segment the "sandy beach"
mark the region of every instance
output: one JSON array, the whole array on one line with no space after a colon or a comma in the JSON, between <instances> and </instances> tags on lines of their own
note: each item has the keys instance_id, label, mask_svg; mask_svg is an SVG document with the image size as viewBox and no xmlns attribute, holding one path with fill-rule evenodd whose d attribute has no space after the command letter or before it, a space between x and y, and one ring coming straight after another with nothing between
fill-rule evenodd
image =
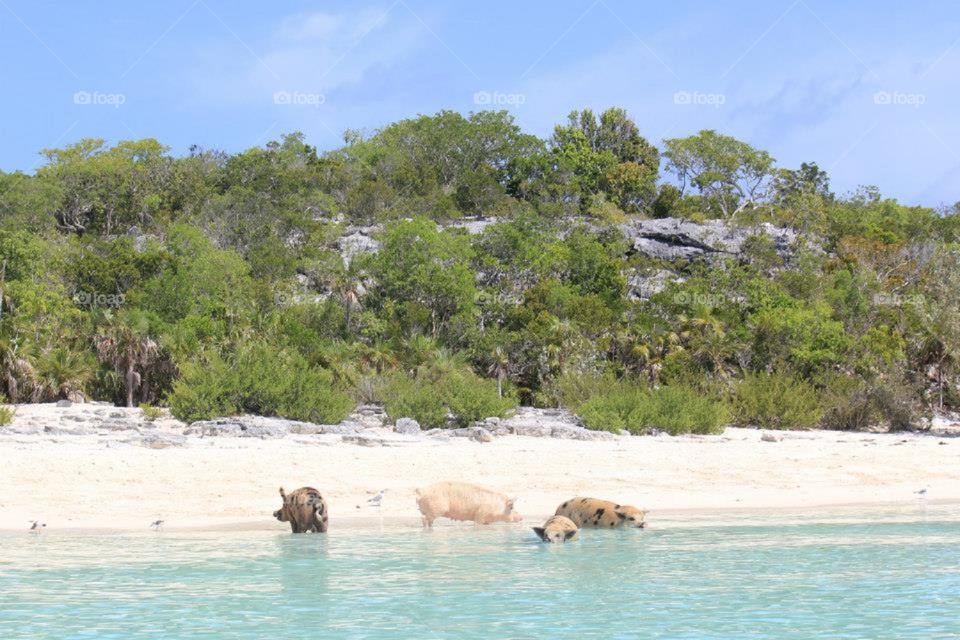
<instances>
[{"instance_id":1,"label":"sandy beach","mask_svg":"<svg viewBox=\"0 0 960 640\"><path fill-rule=\"evenodd\" d=\"M297 438L269 440L230 438L189 438L185 446L161 449L132 446L94 436L0 435L0 530L24 531L30 519L46 521L49 530L142 530L160 518L168 529L283 529L270 515L279 506L278 487L317 486L325 496L331 512L331 527L353 526L381 518L416 524L415 488L438 480L457 479L485 484L518 497L517 507L529 523L551 513L562 500L578 494L601 497L650 509L649 523L685 512L780 509L808 510L837 505L914 505L920 500L942 504L960 502L960 439L928 435L825 432L785 432L780 441L763 441L761 431L731 428L719 436L623 437L610 441L588 442L506 435L486 444L459 438L391 447L370 447ZM387 488L380 510L367 505L369 496Z\"/></svg>"}]
</instances>

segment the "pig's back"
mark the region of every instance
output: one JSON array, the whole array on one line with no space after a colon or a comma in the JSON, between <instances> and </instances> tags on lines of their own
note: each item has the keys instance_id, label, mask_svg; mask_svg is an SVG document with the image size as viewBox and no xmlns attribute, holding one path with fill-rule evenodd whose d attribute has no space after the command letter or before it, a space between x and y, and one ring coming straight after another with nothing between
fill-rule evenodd
<instances>
[{"instance_id":1,"label":"pig's back","mask_svg":"<svg viewBox=\"0 0 960 640\"><path fill-rule=\"evenodd\" d=\"M498 513L503 511L508 500L507 496L491 489L470 483L450 481L436 483L418 491L418 505L434 512L447 513L468 519L480 512Z\"/></svg>"}]
</instances>

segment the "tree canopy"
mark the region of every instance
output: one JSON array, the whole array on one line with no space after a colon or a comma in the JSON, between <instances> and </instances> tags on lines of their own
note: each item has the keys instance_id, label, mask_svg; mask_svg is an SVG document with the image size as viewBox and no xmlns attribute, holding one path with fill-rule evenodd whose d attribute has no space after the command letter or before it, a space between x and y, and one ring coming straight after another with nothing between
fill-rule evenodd
<instances>
[{"instance_id":1,"label":"tree canopy","mask_svg":"<svg viewBox=\"0 0 960 640\"><path fill-rule=\"evenodd\" d=\"M183 157L152 139L114 143L92 138L42 152L45 162L35 173L0 173L0 392L13 402L88 397L124 404L161 403L190 420L223 412L251 411L317 420L338 420L357 402L376 402L442 427L502 412L517 403L570 406L593 427L642 431L667 423L680 430L713 428L725 419L747 424L857 428L877 422L903 427L925 413L960 406L960 355L956 328L960 205L938 209L900 204L873 186L835 195L828 174L814 162L780 168L768 152L710 129L653 145L623 108L573 111L545 140L523 131L506 111L443 112L401 120L369 133L348 131L340 148L320 152L298 132L236 154L194 147ZM746 237L739 250L705 260L657 260L636 250L630 224L653 217L697 223L714 220ZM771 389L806 399L777 417ZM796 240L788 247L773 242L765 224Z\"/></svg>"}]
</instances>

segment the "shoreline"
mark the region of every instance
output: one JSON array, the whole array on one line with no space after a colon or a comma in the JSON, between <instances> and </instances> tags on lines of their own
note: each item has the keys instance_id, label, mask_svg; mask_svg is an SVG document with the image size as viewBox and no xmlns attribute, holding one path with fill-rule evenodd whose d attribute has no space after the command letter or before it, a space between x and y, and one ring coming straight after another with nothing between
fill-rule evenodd
<instances>
[{"instance_id":1,"label":"shoreline","mask_svg":"<svg viewBox=\"0 0 960 640\"><path fill-rule=\"evenodd\" d=\"M960 500L914 501L910 502L823 504L812 504L804 506L743 508L737 507L662 509L649 514L646 532L686 528L715 528L768 525L787 526L805 524L906 523L919 521L960 522ZM172 535L254 533L289 534L289 527L270 518L251 520L184 524L180 526L164 526L160 533L142 526L134 527L70 526L44 531L43 535L149 535L168 534ZM404 516L349 515L337 519L328 532L413 531L422 530L418 516ZM520 523L497 523L490 525L475 525L469 522L455 522L443 519L434 524L434 529L484 529L497 528L525 530L545 520L552 514L533 514ZM23 527L0 526L0 536L30 535Z\"/></svg>"},{"instance_id":2,"label":"shoreline","mask_svg":"<svg viewBox=\"0 0 960 640\"><path fill-rule=\"evenodd\" d=\"M24 532L34 518L48 524L46 531L115 532L149 531L151 521L165 520L165 531L290 530L271 517L279 505L278 487L315 486L325 496L331 515L331 529L358 529L384 524L420 524L413 491L432 482L454 479L482 484L516 497L526 527L538 524L563 501L577 495L605 498L647 509L650 528L676 522L733 523L743 519L782 518L791 511L807 522L843 510L916 512L923 508L957 514L960 501L960 438L929 434L819 431L773 432L732 427L714 436L617 436L600 440L578 440L508 434L487 440L404 436L382 429L365 429L361 438L323 434L262 438L179 434L176 446L149 447L148 431L164 431L163 425L123 431L100 428L83 436L66 433L70 410L47 409L58 432L30 433L0 432L0 532ZM368 497L387 489L380 512L367 505Z\"/></svg>"}]
</instances>

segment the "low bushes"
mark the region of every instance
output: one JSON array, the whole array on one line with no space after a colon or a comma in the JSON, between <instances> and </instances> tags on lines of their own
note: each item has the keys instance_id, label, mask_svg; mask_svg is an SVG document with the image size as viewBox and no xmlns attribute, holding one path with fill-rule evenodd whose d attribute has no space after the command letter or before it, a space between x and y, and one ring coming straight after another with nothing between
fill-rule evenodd
<instances>
[{"instance_id":1,"label":"low bushes","mask_svg":"<svg viewBox=\"0 0 960 640\"><path fill-rule=\"evenodd\" d=\"M613 386L606 391L595 395L581 405L577 411L589 429L617 432L624 429L633 434L645 434L657 429L673 434L690 433L704 434L720 432L728 417L728 412L724 403L719 399L687 387L677 386L668 386L653 390L622 382Z\"/></svg>"},{"instance_id":2,"label":"low bushes","mask_svg":"<svg viewBox=\"0 0 960 640\"><path fill-rule=\"evenodd\" d=\"M448 426L448 417L455 426L465 426L475 421L494 416L502 416L517 405L513 396L499 397L495 381L479 377L467 368L446 373L435 378L420 370L415 378L402 373L394 373L384 379L384 383L378 390L379 399L383 404L388 415L393 419L408 417L415 419L425 428L442 428Z\"/></svg>"},{"instance_id":3,"label":"low bushes","mask_svg":"<svg viewBox=\"0 0 960 640\"><path fill-rule=\"evenodd\" d=\"M246 413L269 416L280 416L292 419L321 423L335 423L343 420L354 406L353 400L334 385L333 378L329 371L311 365L299 354L261 343L243 347L227 359L215 355L181 366L181 376L174 384L168 399L172 414L181 420L192 421L220 416Z\"/></svg>"},{"instance_id":4,"label":"low bushes","mask_svg":"<svg viewBox=\"0 0 960 640\"><path fill-rule=\"evenodd\" d=\"M737 386L736 395L733 405L734 423L743 426L754 426L770 429L809 429L817 426L823 417L824 411L820 395L815 387L809 383L786 374L778 373L768 375L753 373L747 375Z\"/></svg>"},{"instance_id":5,"label":"low bushes","mask_svg":"<svg viewBox=\"0 0 960 640\"><path fill-rule=\"evenodd\" d=\"M869 383L849 378L835 380L825 393L823 402L825 410L823 424L825 428L840 430L862 430L884 424L894 431L915 428L915 407L911 400L915 393L905 385L888 381Z\"/></svg>"}]
</instances>

